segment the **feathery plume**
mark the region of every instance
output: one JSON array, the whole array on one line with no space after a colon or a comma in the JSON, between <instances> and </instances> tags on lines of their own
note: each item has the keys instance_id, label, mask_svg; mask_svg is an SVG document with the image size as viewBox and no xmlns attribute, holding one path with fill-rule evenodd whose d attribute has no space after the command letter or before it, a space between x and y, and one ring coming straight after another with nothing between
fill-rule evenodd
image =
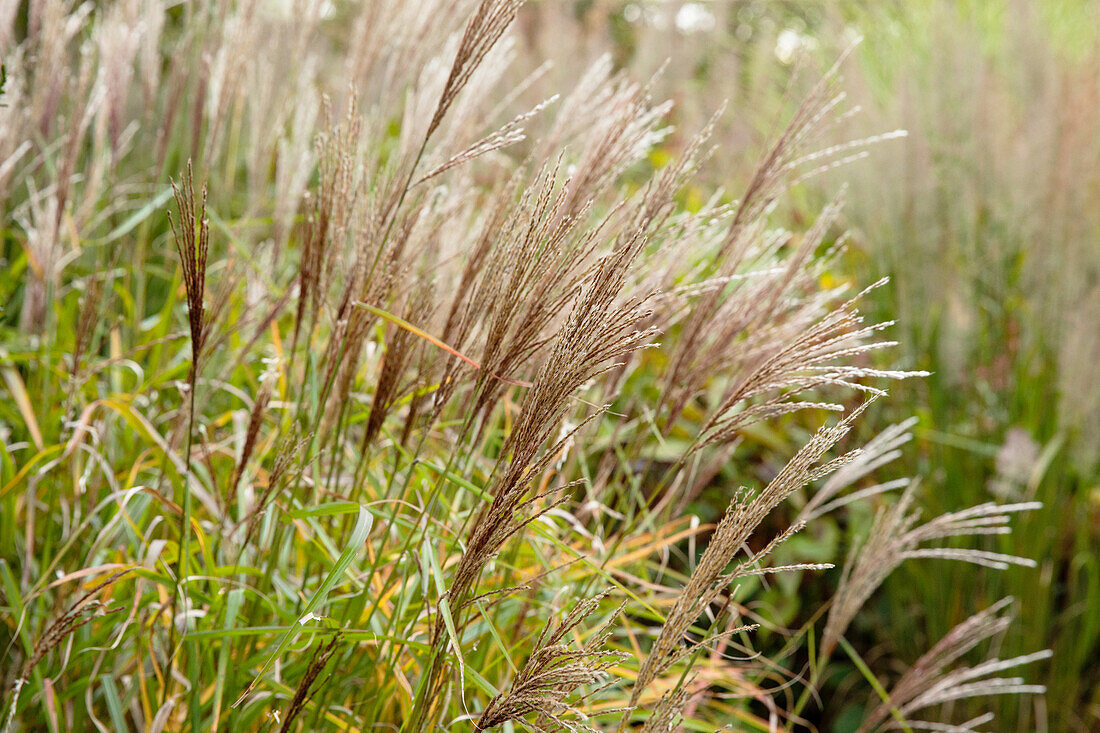
<instances>
[{"instance_id":1,"label":"feathery plume","mask_svg":"<svg viewBox=\"0 0 1100 733\"><path fill-rule=\"evenodd\" d=\"M380 431L384 421L396 398L404 375L415 351L422 343L411 330L392 325L387 332L386 348L376 386L375 392L362 442L364 452ZM420 283L415 288L416 294L408 305L409 311L406 321L415 324L425 320L432 305L434 290L428 283Z\"/></svg>"},{"instance_id":2,"label":"feathery plume","mask_svg":"<svg viewBox=\"0 0 1100 733\"><path fill-rule=\"evenodd\" d=\"M642 727L642 733L671 733L678 728L683 719L683 712L690 696L690 688L694 678L689 678L679 685L662 696L645 722Z\"/></svg>"},{"instance_id":3,"label":"feathery plume","mask_svg":"<svg viewBox=\"0 0 1100 733\"><path fill-rule=\"evenodd\" d=\"M593 730L587 726L563 717L573 707L565 701L580 686L596 684L607 677L607 671L629 655L608 650L606 644L609 634L606 625L585 644L572 649L565 639L585 618L595 611L608 592L604 593L581 602L561 621L552 622L544 628L534 646L533 651L515 677L507 690L491 699L477 721L476 729L483 730L536 713L566 730ZM615 619L621 608L610 615L609 621Z\"/></svg>"},{"instance_id":4,"label":"feathery plume","mask_svg":"<svg viewBox=\"0 0 1100 733\"><path fill-rule=\"evenodd\" d=\"M526 138L523 125L556 100L556 94L525 113L519 115L503 126L450 158L416 180L412 185L416 186L440 175L450 169L487 154L522 141Z\"/></svg>"},{"instance_id":5,"label":"feathery plume","mask_svg":"<svg viewBox=\"0 0 1100 733\"><path fill-rule=\"evenodd\" d=\"M92 588L70 605L69 609L56 619L43 631L24 664L14 684L14 692L6 719L1 729L7 731L14 717L18 703L21 690L31 678L32 671L49 652L63 643L73 632L100 617L120 611L123 607L108 607L95 599L97 595L133 570L129 568L115 573L102 582Z\"/></svg>"},{"instance_id":6,"label":"feathery plume","mask_svg":"<svg viewBox=\"0 0 1100 733\"><path fill-rule=\"evenodd\" d=\"M231 500L233 495L236 491L248 463L251 458L267 407L271 397L274 379L263 380L260 391L255 400L250 414L240 458L237 463L227 488L226 497L227 501Z\"/></svg>"},{"instance_id":7,"label":"feathery plume","mask_svg":"<svg viewBox=\"0 0 1100 733\"><path fill-rule=\"evenodd\" d=\"M188 305L188 313L192 350L192 382L197 372L208 332L208 327L204 307L205 282L209 244L209 227L206 217L207 185L203 185L200 199L196 203L192 165L190 159L181 184L172 183L178 211L178 222L168 214L181 264Z\"/></svg>"},{"instance_id":8,"label":"feathery plume","mask_svg":"<svg viewBox=\"0 0 1100 733\"><path fill-rule=\"evenodd\" d=\"M854 548L846 564L840 585L830 608L821 646L821 658L828 657L860 608L891 572L908 558L937 558L958 560L996 569L1005 569L1012 565L1035 567L1034 560L1015 556L973 549L961 549L938 547L919 547L924 542L952 537L1008 534L1012 530L1007 526L1012 514L1040 508L1042 504L1034 502L1001 505L989 503L942 515L921 525L916 524L920 515L919 510L911 510L917 482L911 481L907 486L900 499L893 507L879 512L862 547Z\"/></svg>"},{"instance_id":9,"label":"feathery plume","mask_svg":"<svg viewBox=\"0 0 1100 733\"><path fill-rule=\"evenodd\" d=\"M551 350L523 403L521 414L501 450L508 460L490 486L491 501L476 513L461 558L453 570L451 586L446 592L448 603L454 614L461 614L468 606L483 568L513 536L559 502L539 507L541 501L560 489L528 495L531 480L545 472L584 423L559 437L552 449L539 453L561 422L577 389L609 368L610 364L644 345L652 334L635 330L646 300L643 296L618 303L629 267L645 242L638 236L621 242L598 262L569 316L556 336ZM443 656L446 631L443 613L438 613L433 628L433 655L426 671L427 679L414 706L420 728L431 714L430 707L446 664Z\"/></svg>"},{"instance_id":10,"label":"feathery plume","mask_svg":"<svg viewBox=\"0 0 1100 733\"><path fill-rule=\"evenodd\" d=\"M1010 694L1044 694L1045 686L1026 684L1021 677L995 677L1001 672L1050 657L1050 649L1005 660L994 658L973 667L947 668L983 641L1004 632L1012 620L1011 612L1002 614L1014 600L1008 597L981 611L955 627L924 655L903 675L890 692L889 699L874 708L856 733L870 733L883 728L894 714L905 721L915 712L940 704L982 696ZM936 724L919 721L910 723L910 727L928 730L956 730L965 733L976 733L976 727L989 722L993 716L985 715L955 726L937 728Z\"/></svg>"},{"instance_id":11,"label":"feathery plume","mask_svg":"<svg viewBox=\"0 0 1100 733\"><path fill-rule=\"evenodd\" d=\"M910 483L910 479L902 479L876 484L837 498L840 492L901 455L901 447L913 439L909 430L918 422L915 417L886 428L864 445L855 459L839 469L818 488L800 513L796 521L808 522L843 506L892 490L905 487Z\"/></svg>"},{"instance_id":12,"label":"feathery plume","mask_svg":"<svg viewBox=\"0 0 1100 733\"><path fill-rule=\"evenodd\" d=\"M861 406L834 426L821 428L758 495L751 495L744 488L735 496L684 588L679 594L658 637L639 671L630 702L636 705L644 689L683 655L673 652L692 624L728 584L737 577L763 572L752 567L782 542L800 529L801 525L793 526L771 541L762 551L730 573L724 571L755 529L773 509L793 493L807 484L833 472L851 460L858 453L851 453L820 465L819 460L849 431L853 422L870 402ZM772 570L817 568L824 566L806 565ZM742 626L729 633L750 630L756 626Z\"/></svg>"},{"instance_id":13,"label":"feathery plume","mask_svg":"<svg viewBox=\"0 0 1100 733\"><path fill-rule=\"evenodd\" d=\"M511 24L524 0L482 0L466 25L456 56L424 139L430 138L444 118L454 101L488 53Z\"/></svg>"},{"instance_id":14,"label":"feathery plume","mask_svg":"<svg viewBox=\"0 0 1100 733\"><path fill-rule=\"evenodd\" d=\"M522 412L503 449L510 460L491 488L492 502L480 511L455 574L451 592L455 599L465 599L484 565L497 553L504 542L529 521L517 518L517 511L535 500L524 500L530 480L548 467L579 427L560 438L554 448L538 456L539 451L558 427L575 392L584 384L609 368L609 364L629 354L646 343L653 333L633 329L644 306L644 298L632 299L621 305L615 302L625 281L627 269L640 250L642 239L620 243L616 250L602 258L570 316L557 335L551 354L540 370L523 404Z\"/></svg>"}]
</instances>

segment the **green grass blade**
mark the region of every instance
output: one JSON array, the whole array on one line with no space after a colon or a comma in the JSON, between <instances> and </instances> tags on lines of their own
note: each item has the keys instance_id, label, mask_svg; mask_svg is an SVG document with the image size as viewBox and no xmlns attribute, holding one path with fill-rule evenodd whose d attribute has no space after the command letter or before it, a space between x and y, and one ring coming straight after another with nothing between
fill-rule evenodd
<instances>
[{"instance_id":1,"label":"green grass blade","mask_svg":"<svg viewBox=\"0 0 1100 733\"><path fill-rule=\"evenodd\" d=\"M364 507L360 507L359 514L348 542L325 579L306 604L296 622L283 635L275 649L262 666L256 677L231 707L236 708L249 695L272 664L289 646L301 626L313 618L313 612L324 600L343 575L347 568L363 547L373 524L373 515Z\"/></svg>"},{"instance_id":2,"label":"green grass blade","mask_svg":"<svg viewBox=\"0 0 1100 733\"><path fill-rule=\"evenodd\" d=\"M164 205L172 195L172 187L166 187L151 200L139 209L122 223L109 233L103 239L96 242L96 244L104 244L112 242L121 238L129 233Z\"/></svg>"},{"instance_id":3,"label":"green grass blade","mask_svg":"<svg viewBox=\"0 0 1100 733\"><path fill-rule=\"evenodd\" d=\"M893 703L889 694L855 649L845 638L839 637L838 641L854 664L883 702L891 705L890 711L900 728L907 733L914 733L904 717Z\"/></svg>"},{"instance_id":4,"label":"green grass blade","mask_svg":"<svg viewBox=\"0 0 1100 733\"><path fill-rule=\"evenodd\" d=\"M105 702L115 731L125 731L130 729L126 722L126 713L121 700L119 696L118 691L113 679L110 675L101 675L100 680L104 694Z\"/></svg>"}]
</instances>

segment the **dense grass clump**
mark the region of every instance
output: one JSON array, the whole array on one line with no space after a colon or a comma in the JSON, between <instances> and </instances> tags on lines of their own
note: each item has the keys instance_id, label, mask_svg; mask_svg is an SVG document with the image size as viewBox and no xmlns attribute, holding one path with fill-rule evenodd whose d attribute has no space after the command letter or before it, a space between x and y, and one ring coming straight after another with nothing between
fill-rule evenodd
<instances>
[{"instance_id":1,"label":"dense grass clump","mask_svg":"<svg viewBox=\"0 0 1100 733\"><path fill-rule=\"evenodd\" d=\"M915 507L916 479L875 479L911 437L905 421L857 448L850 433L893 383L927 374L889 366L887 327L859 311L881 280L860 291L832 278L847 249L840 194L794 231L778 226L775 212L792 187L899 133L826 144L833 122L847 118L837 62L803 93L737 195L695 197L724 109L670 146L669 105L604 56L558 93L517 48L518 0L416 3L120 3L98 6L46 0L0 18L6 77L0 117L0 197L5 261L0 545L5 730L433 730L525 727L532 730L807 729L837 701L815 697L840 664L864 675L853 730L985 730L991 714L962 715L972 698L1045 691L1005 672L1047 658L1047 651L966 665L976 646L1006 633L1013 600L979 609L889 681L879 680L848 630L898 565L956 560L995 569L1035 564L998 545L1015 514L1040 508L1036 501L983 502L924 521ZM822 546L829 516L845 518L861 541ZM810 612L798 620L779 607L793 602Z\"/></svg>"}]
</instances>

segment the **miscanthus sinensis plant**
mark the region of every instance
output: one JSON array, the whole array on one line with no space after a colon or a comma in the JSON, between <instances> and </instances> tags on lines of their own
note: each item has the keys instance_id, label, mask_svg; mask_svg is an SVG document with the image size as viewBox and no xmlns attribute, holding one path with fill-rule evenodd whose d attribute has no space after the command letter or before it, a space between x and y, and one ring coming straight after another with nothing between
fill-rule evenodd
<instances>
[{"instance_id":1,"label":"miscanthus sinensis plant","mask_svg":"<svg viewBox=\"0 0 1100 733\"><path fill-rule=\"evenodd\" d=\"M980 641L1005 631L1007 600L962 624L886 692L843 635L861 606L899 562L960 560L995 567L1029 560L944 542L955 537L1006 533L1011 515L1033 505L984 505L920 523L912 481L875 483L871 474L902 449L909 425L892 427L861 451L846 437L866 407L894 381L920 375L876 367L886 326L859 315L861 294L820 285L844 245L838 197L804 233L777 229L770 214L791 185L877 139L823 149L815 143L845 108L830 69L796 108L741 193L685 207L679 194L708 157L710 124L683 139L668 165L651 166L649 152L669 143L668 106L603 59L559 95L542 95L544 69L517 73L516 0L344 3L123 2L99 5L49 0L0 6L5 83L0 111L0 205L5 221L0 556L5 730L404 730L516 728L547 730L799 729L821 673L839 644L869 677L865 729L980 730L987 715L961 722L946 703L982 694L1042 692L1040 687L995 674L1043 655L948 669ZM835 412L765 485L729 486L724 517L710 526L683 513L707 486L725 486L744 436L755 427L817 421ZM826 557L774 560L785 541L826 514L871 501L882 504L871 532L839 572ZM783 635L751 599L766 575L838 574L836 597L800 629ZM789 526L778 509L794 496L803 510Z\"/></svg>"}]
</instances>

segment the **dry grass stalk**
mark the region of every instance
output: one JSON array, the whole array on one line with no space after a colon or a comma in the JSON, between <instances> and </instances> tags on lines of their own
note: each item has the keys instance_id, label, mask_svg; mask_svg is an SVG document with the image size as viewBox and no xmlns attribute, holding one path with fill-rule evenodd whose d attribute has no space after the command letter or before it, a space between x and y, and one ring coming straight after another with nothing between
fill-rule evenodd
<instances>
[{"instance_id":1,"label":"dry grass stalk","mask_svg":"<svg viewBox=\"0 0 1100 733\"><path fill-rule=\"evenodd\" d=\"M414 186L428 181L455 167L526 139L523 125L538 114L557 99L556 95L538 104L526 113L520 114L500 128L451 157L415 181Z\"/></svg>"},{"instance_id":2,"label":"dry grass stalk","mask_svg":"<svg viewBox=\"0 0 1100 733\"><path fill-rule=\"evenodd\" d=\"M90 345L98 323L99 309L103 292L103 280L97 277L89 279L87 289L82 300L75 336L70 375L74 380L80 370L80 361L87 351Z\"/></svg>"},{"instance_id":3,"label":"dry grass stalk","mask_svg":"<svg viewBox=\"0 0 1100 733\"><path fill-rule=\"evenodd\" d=\"M324 407L324 419L319 429L320 436L328 436L340 414L360 365L370 327L375 321L375 315L355 305L360 302L369 304L386 302L410 274L411 264L418 252L407 253L407 249L413 244L412 233L423 210L416 208L401 216L395 227L373 254L364 246L358 254L355 267L343 290L343 295L335 314L336 328L328 343L322 363L325 367L323 383L330 386L329 398ZM377 232L372 229L361 235L369 242ZM427 239L418 243L424 245Z\"/></svg>"},{"instance_id":4,"label":"dry grass stalk","mask_svg":"<svg viewBox=\"0 0 1100 733\"><path fill-rule=\"evenodd\" d=\"M209 325L204 306L206 274L209 245L209 226L205 216L206 211L207 189L204 183L200 201L196 202L192 167L190 159L181 187L173 182L173 191L176 199L179 221L172 220L170 211L168 216L180 259L188 306L187 312L191 338L191 360L186 387L185 403L186 411L181 413L179 424L185 431L184 468L181 484L179 538L180 548L176 565L176 578L187 578L192 528L192 448L196 418L195 397L198 376L209 330ZM172 605L174 612L180 595L184 597L183 608L189 608L186 583L179 583L174 587ZM173 647L177 625L174 620L171 625L169 646Z\"/></svg>"},{"instance_id":5,"label":"dry grass stalk","mask_svg":"<svg viewBox=\"0 0 1100 733\"><path fill-rule=\"evenodd\" d=\"M554 447L538 456L538 452L557 429L576 390L608 367L613 360L624 357L645 343L651 334L632 330L642 304L639 300L617 308L614 303L631 260L637 253L638 242L628 243L604 258L556 340L553 350L543 366L523 404L522 412L504 447L509 462L491 486L492 502L478 513L462 559L455 572L451 595L460 608L484 566L499 550L506 540L520 530L532 518L522 519L516 514L539 498L525 498L530 480L541 474L560 453L561 449L576 430L559 439Z\"/></svg>"},{"instance_id":6,"label":"dry grass stalk","mask_svg":"<svg viewBox=\"0 0 1100 733\"><path fill-rule=\"evenodd\" d=\"M268 379L263 382L259 393L255 399L250 415L240 456L228 485L225 500L231 501L235 493L255 447L256 442L273 389L273 379Z\"/></svg>"},{"instance_id":7,"label":"dry grass stalk","mask_svg":"<svg viewBox=\"0 0 1100 733\"><path fill-rule=\"evenodd\" d=\"M453 572L446 599L456 615L462 613L473 596L480 573L510 538L552 507L539 505L547 495L560 491L554 488L543 494L528 495L529 484L552 464L579 427L560 437L552 449L538 453L557 430L577 389L610 367L611 362L624 357L646 343L652 333L633 330L641 315L645 299L632 299L623 304L615 303L625 282L627 271L642 246L641 237L619 243L613 251L599 260L566 322L557 334L552 350L523 403L522 411L502 450L508 461L489 488L493 500L476 513L462 556ZM426 699L435 698L444 667L443 653L446 631L442 614L438 614L433 629L433 653L424 687ZM421 721L430 714L424 698L416 701Z\"/></svg>"},{"instance_id":8,"label":"dry grass stalk","mask_svg":"<svg viewBox=\"0 0 1100 733\"><path fill-rule=\"evenodd\" d=\"M910 479L902 479L876 484L850 493L838 498L839 493L883 466L900 457L901 447L911 440L912 435L909 431L917 422L917 418L911 418L886 428L862 447L860 455L847 465L840 468L817 489L798 515L798 521L808 522L843 506L892 490L905 487L910 483Z\"/></svg>"},{"instance_id":9,"label":"dry grass stalk","mask_svg":"<svg viewBox=\"0 0 1100 733\"><path fill-rule=\"evenodd\" d=\"M270 503L289 479L289 472L296 459L310 440L309 436L303 437L295 431L284 435L276 446L272 469L268 476L267 483L255 498L252 506L240 523L245 526L241 547L252 547L259 521Z\"/></svg>"},{"instance_id":10,"label":"dry grass stalk","mask_svg":"<svg viewBox=\"0 0 1100 733\"><path fill-rule=\"evenodd\" d=\"M761 218L783 190L789 163L794 160L816 125L840 100L828 95L833 76L832 72L825 76L806 98L789 124L757 168L750 183L737 208L724 241L716 256L708 266L707 277L725 277L734 275L740 266L759 227ZM725 289L715 289L704 293L685 321L682 336L673 355L667 378L666 394L671 395L669 420L675 419L692 393L698 390L699 374L706 370L697 361L716 347L708 344L722 344L724 339L713 338L712 324L724 322L716 317L726 298Z\"/></svg>"},{"instance_id":11,"label":"dry grass stalk","mask_svg":"<svg viewBox=\"0 0 1100 733\"><path fill-rule=\"evenodd\" d=\"M387 331L386 348L376 385L375 392L362 442L363 453L376 437L400 390L408 386L402 382L417 348L421 347L423 343L411 330L393 325ZM414 324L426 321L434 302L434 289L427 283L421 282L414 285L414 295L410 295L409 311L403 320Z\"/></svg>"},{"instance_id":12,"label":"dry grass stalk","mask_svg":"<svg viewBox=\"0 0 1100 733\"><path fill-rule=\"evenodd\" d=\"M902 378L920 373L886 372L835 364L837 359L850 359L890 344L867 341L887 323L863 327L853 299L835 308L822 308L830 301L804 297L817 289L810 273L823 264L810 265L812 254L823 242L839 211L839 199L827 207L780 267L750 280L740 271L755 258L768 263L790 237L764 236L764 220L780 194L789 186L792 172L806 162L840 152L830 149L808 154L802 152L821 134L822 122L845 98L833 91L841 58L807 95L787 127L762 161L734 212L716 255L701 268L703 286L686 313L676 314L682 328L665 375L663 407L667 417L663 428L667 435L687 404L717 374L728 374L732 382L719 408L714 410L701 445L731 440L744 428L760 420L808 407L829 408L824 402L788 402L793 395L827 384L875 392L852 381L861 378ZM737 408L753 395L764 402Z\"/></svg>"},{"instance_id":13,"label":"dry grass stalk","mask_svg":"<svg viewBox=\"0 0 1100 733\"><path fill-rule=\"evenodd\" d=\"M690 691L694 680L688 679L662 696L642 726L642 733L670 733L678 729L683 719L683 713L691 695Z\"/></svg>"},{"instance_id":14,"label":"dry grass stalk","mask_svg":"<svg viewBox=\"0 0 1100 733\"><path fill-rule=\"evenodd\" d=\"M299 300L296 333L302 328L307 314L313 331L329 293L336 258L341 254L362 195L362 182L357 174L357 162L362 132L362 123L354 95L348 100L346 113L340 121L335 121L331 101L327 96L322 99L322 117L326 130L317 136L315 144L319 183L316 194L310 197L308 214L299 265Z\"/></svg>"},{"instance_id":15,"label":"dry grass stalk","mask_svg":"<svg viewBox=\"0 0 1100 733\"><path fill-rule=\"evenodd\" d=\"M474 72L510 25L523 4L523 0L482 0L466 25L456 56L424 139L430 138L441 122L459 94L469 81Z\"/></svg>"},{"instance_id":16,"label":"dry grass stalk","mask_svg":"<svg viewBox=\"0 0 1100 733\"><path fill-rule=\"evenodd\" d=\"M843 387L880 396L882 391L855 381L868 378L897 379L923 375L922 372L895 371L844 365L835 362L889 346L893 342L869 341L876 333L891 324L887 322L864 326L856 304L865 291L813 322L796 317L784 335L769 333L770 329L757 330L739 356L744 367L706 423L696 450L707 445L733 440L746 426L805 408L839 410L839 405L813 401L789 400L790 396L823 387ZM760 324L771 318L771 307L766 305L763 312L754 307L746 322Z\"/></svg>"},{"instance_id":17,"label":"dry grass stalk","mask_svg":"<svg viewBox=\"0 0 1100 733\"><path fill-rule=\"evenodd\" d=\"M565 202L565 190L557 188L558 163L546 166L539 172L506 221L484 277L472 295L473 303L486 303L480 315L484 330L480 361L484 373L497 375L502 378L482 384L474 412L488 412L500 397L504 388L503 380L514 380L549 343L561 316L580 290L584 278L589 275L590 258L599 241L597 230L582 231L583 217L561 216Z\"/></svg>"}]
</instances>

